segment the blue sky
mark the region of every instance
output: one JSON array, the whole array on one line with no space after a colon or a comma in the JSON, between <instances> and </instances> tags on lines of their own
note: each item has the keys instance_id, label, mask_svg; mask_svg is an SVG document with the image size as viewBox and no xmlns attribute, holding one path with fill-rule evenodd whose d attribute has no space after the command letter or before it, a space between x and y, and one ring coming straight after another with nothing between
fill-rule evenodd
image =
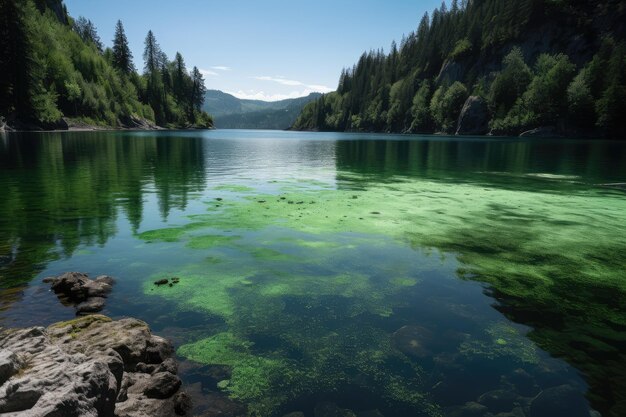
<instances>
[{"instance_id":1,"label":"blue sky","mask_svg":"<svg viewBox=\"0 0 626 417\"><path fill-rule=\"evenodd\" d=\"M180 50L190 70L195 65L203 71L208 89L221 89L242 98L274 100L305 95L312 91L328 92L335 89L342 68L352 66L364 50L383 48L387 51L392 40L401 41L402 35L415 30L423 13L441 5L441 0L325 0L309 1L289 0L168 0L64 0L72 17L84 16L94 22L105 45L110 46L116 21L122 19L138 69L143 67L142 56L144 39L148 30L152 29L160 45L170 59Z\"/></svg>"}]
</instances>

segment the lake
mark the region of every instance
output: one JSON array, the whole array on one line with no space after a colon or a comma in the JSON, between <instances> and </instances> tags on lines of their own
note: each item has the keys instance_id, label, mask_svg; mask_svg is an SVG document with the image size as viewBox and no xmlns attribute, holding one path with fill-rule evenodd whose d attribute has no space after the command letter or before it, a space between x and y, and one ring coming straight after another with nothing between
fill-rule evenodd
<instances>
[{"instance_id":1,"label":"lake","mask_svg":"<svg viewBox=\"0 0 626 417\"><path fill-rule=\"evenodd\" d=\"M183 379L200 415L239 416L244 405L251 416L279 416L296 411L318 417L323 400L354 411L331 415L384 416L626 416L626 142L599 141L219 130L190 132L88 132L3 134L0 144L0 327L44 325L74 317L74 309L61 304L41 279L67 271L112 275L118 280L103 312L111 317L134 316L147 322L155 333L175 341ZM181 281L173 286L154 286L155 280L176 277Z\"/></svg>"}]
</instances>

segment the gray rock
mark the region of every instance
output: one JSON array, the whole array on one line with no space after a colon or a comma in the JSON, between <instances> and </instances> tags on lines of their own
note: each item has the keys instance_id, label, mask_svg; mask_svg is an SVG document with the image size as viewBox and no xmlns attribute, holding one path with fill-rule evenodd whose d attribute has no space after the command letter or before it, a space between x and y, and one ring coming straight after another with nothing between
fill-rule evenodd
<instances>
[{"instance_id":1,"label":"gray rock","mask_svg":"<svg viewBox=\"0 0 626 417\"><path fill-rule=\"evenodd\" d=\"M162 363L157 366L154 372L168 372L173 374L177 374L178 372L178 365L177 363L174 359L170 358L166 358Z\"/></svg>"},{"instance_id":2,"label":"gray rock","mask_svg":"<svg viewBox=\"0 0 626 417\"><path fill-rule=\"evenodd\" d=\"M587 401L581 392L569 385L562 385L555 387L549 388L543 391L532 400L530 404L530 417L553 417L557 416L578 417L589 417L590 413L590 408Z\"/></svg>"},{"instance_id":3,"label":"gray rock","mask_svg":"<svg viewBox=\"0 0 626 417\"><path fill-rule=\"evenodd\" d=\"M490 112L486 102L483 98L476 96L470 96L466 101L459 116L456 134L459 135L486 135L489 131Z\"/></svg>"},{"instance_id":4,"label":"gray rock","mask_svg":"<svg viewBox=\"0 0 626 417\"><path fill-rule=\"evenodd\" d=\"M165 399L170 397L176 393L182 384L181 380L175 375L168 372L157 372L149 380L143 392L149 398Z\"/></svg>"},{"instance_id":5,"label":"gray rock","mask_svg":"<svg viewBox=\"0 0 626 417\"><path fill-rule=\"evenodd\" d=\"M44 278L43 282L51 284L51 288L57 295L62 302L72 304L76 307L76 312L80 315L93 313L101 311L104 307L105 299L111 291L114 280L108 276L100 276L93 281L85 274L77 272L68 272L55 277L50 277Z\"/></svg>"},{"instance_id":6,"label":"gray rock","mask_svg":"<svg viewBox=\"0 0 626 417\"><path fill-rule=\"evenodd\" d=\"M91 297L76 306L76 313L79 315L94 313L99 312L104 308L105 304L105 299L102 297Z\"/></svg>"},{"instance_id":7,"label":"gray rock","mask_svg":"<svg viewBox=\"0 0 626 417\"><path fill-rule=\"evenodd\" d=\"M192 410L192 400L190 396L184 392L177 392L174 397L174 410L177 415L183 416L187 414L188 412Z\"/></svg>"},{"instance_id":8,"label":"gray rock","mask_svg":"<svg viewBox=\"0 0 626 417\"><path fill-rule=\"evenodd\" d=\"M23 358L27 366L19 373L12 376L0 386L0 413L16 412L28 410L29 415L38 416L56 415L69 417L86 415L113 416L114 402L117 391L117 382L106 361L99 357L89 358L81 354L71 355L52 342L45 329L38 327L26 329L8 330L0 334L0 346L13 352Z\"/></svg>"},{"instance_id":9,"label":"gray rock","mask_svg":"<svg viewBox=\"0 0 626 417\"><path fill-rule=\"evenodd\" d=\"M22 366L22 362L14 352L7 350L2 350L0 353L0 385L7 381L9 378L18 373L18 372Z\"/></svg>"},{"instance_id":10,"label":"gray rock","mask_svg":"<svg viewBox=\"0 0 626 417\"><path fill-rule=\"evenodd\" d=\"M145 322L133 319L114 321L102 315L92 315L52 325L47 328L10 329L0 332L0 413L18 413L25 416L52 416L75 417L89 416L110 417L132 417L185 415L190 409L188 398L179 391L181 384L180 379L171 372L158 372L153 375L133 372L139 363L157 357L164 357L174 350L166 340L152 335ZM171 360L149 365L157 369L176 370L176 364Z\"/></svg>"}]
</instances>

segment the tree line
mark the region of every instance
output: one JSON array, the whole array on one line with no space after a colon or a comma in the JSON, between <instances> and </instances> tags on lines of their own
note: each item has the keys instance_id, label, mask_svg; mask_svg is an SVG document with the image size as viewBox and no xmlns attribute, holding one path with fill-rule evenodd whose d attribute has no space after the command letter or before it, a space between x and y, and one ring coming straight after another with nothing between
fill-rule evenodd
<instances>
[{"instance_id":1,"label":"tree line","mask_svg":"<svg viewBox=\"0 0 626 417\"><path fill-rule=\"evenodd\" d=\"M141 74L136 70L122 21L117 21L112 47L105 47L91 21L83 17L74 20L68 15L62 0L0 0L0 91L0 116L12 123L54 128L64 116L88 124L112 126L131 126L148 121L164 127L212 127L212 118L201 110L206 90L201 72L196 66L190 72L179 52L171 62L161 49L153 32L149 31L145 39L144 66Z\"/></svg>"},{"instance_id":2,"label":"tree line","mask_svg":"<svg viewBox=\"0 0 626 417\"><path fill-rule=\"evenodd\" d=\"M623 104L626 100L626 0L604 0L592 2L581 0L453 0L449 7L445 2L431 14L424 14L416 31L403 38L399 46L394 41L388 54L381 50L364 53L353 67L342 70L337 90L308 105L295 123L294 129L311 130L398 132L407 133L455 133L461 111L468 96L481 97L488 106L489 129L493 134L514 135L541 126L551 126L563 132L593 134L612 137L624 137L626 130L622 122Z\"/></svg>"}]
</instances>

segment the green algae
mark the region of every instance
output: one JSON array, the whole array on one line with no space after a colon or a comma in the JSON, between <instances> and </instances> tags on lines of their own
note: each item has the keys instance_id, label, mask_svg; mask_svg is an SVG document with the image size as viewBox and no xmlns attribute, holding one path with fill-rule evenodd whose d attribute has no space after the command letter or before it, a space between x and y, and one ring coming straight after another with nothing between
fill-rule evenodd
<instances>
[{"instance_id":1,"label":"green algae","mask_svg":"<svg viewBox=\"0 0 626 417\"><path fill-rule=\"evenodd\" d=\"M213 188L214 190L223 191L227 191L237 193L242 193L255 192L254 188L247 186L236 184L222 184L224 185L220 185Z\"/></svg>"},{"instance_id":2,"label":"green algae","mask_svg":"<svg viewBox=\"0 0 626 417\"><path fill-rule=\"evenodd\" d=\"M242 399L260 414L313 389L311 380L328 390L337 389L336 381L354 379L342 373L337 364L371 376L372 384L390 400L432 407L419 384L390 373L386 362L395 354L386 349L372 351L372 346L384 346L389 337L385 332L343 329L329 333L323 324L313 329L288 311L284 300L298 296L304 307L319 314L327 297L340 296L344 309L330 313L332 317L353 320L366 313L388 318L399 305L397 294L420 283L419 274L411 273L395 260L385 261L384 257L395 244L416 249L430 248L455 255L460 262L459 277L487 282L493 289L513 303L553 314L566 324L589 334L589 327L603 329L626 324L623 301L612 306L590 295L597 291L626 292L620 266L626 264L626 203L622 197L602 190L586 189L568 193L540 192L400 178L391 183L367 183L367 190L314 188L293 184L283 187L278 194L244 195L209 209L210 214L193 216L191 226L182 226L175 238L184 239L189 231L202 229L246 235L245 243L223 240L207 247L226 246L251 260L242 263L222 262L200 270L191 266L175 273L187 284L154 292L188 307L223 316L236 338L211 340L229 345L228 364L247 378L233 378L226 389L234 398ZM496 325L462 343L458 349L464 356L494 360L510 358L521 363L537 363L538 355L531 342L511 327ZM308 359L295 367L287 358L288 352L272 352L267 356L252 353L254 335L272 336ZM570 338L564 337L557 343L539 328L529 335L543 347L566 355ZM201 355L215 346L199 342L180 349L180 354L207 364L221 358ZM294 376L294 391L287 390L271 377L277 371ZM611 346L596 335L587 335L586 342L609 350ZM344 338L363 348L360 352L341 345ZM360 359L365 356L382 358L377 367ZM583 288L582 292L561 291L568 286ZM425 269L441 263L442 259L432 259ZM581 316L590 321L588 325L579 324ZM242 356L232 354L243 349ZM594 358L583 357L590 364Z\"/></svg>"},{"instance_id":3,"label":"green algae","mask_svg":"<svg viewBox=\"0 0 626 417\"><path fill-rule=\"evenodd\" d=\"M231 394L231 397L249 404L251 413L257 416L270 415L280 404L281 398L274 396L270 397L266 395L278 387L287 387L289 373L285 360L273 359L255 355L250 351L251 343L241 339L230 333L224 332L191 344L184 345L177 350L179 354L197 362L210 364L227 365L232 367L232 375L227 384L223 384L222 388Z\"/></svg>"},{"instance_id":4,"label":"green algae","mask_svg":"<svg viewBox=\"0 0 626 417\"><path fill-rule=\"evenodd\" d=\"M496 360L502 358L524 364L535 364L539 362L539 358L536 347L532 342L522 335L513 327L505 323L496 323L488 326L482 338L472 338L461 343L459 347L459 352L470 360L479 359L485 359Z\"/></svg>"},{"instance_id":5,"label":"green algae","mask_svg":"<svg viewBox=\"0 0 626 417\"><path fill-rule=\"evenodd\" d=\"M192 236L186 246L192 249L208 249L213 248L219 246L224 246L230 244L234 241L239 239L239 236L232 236L214 235L208 234L210 235L204 235Z\"/></svg>"}]
</instances>

